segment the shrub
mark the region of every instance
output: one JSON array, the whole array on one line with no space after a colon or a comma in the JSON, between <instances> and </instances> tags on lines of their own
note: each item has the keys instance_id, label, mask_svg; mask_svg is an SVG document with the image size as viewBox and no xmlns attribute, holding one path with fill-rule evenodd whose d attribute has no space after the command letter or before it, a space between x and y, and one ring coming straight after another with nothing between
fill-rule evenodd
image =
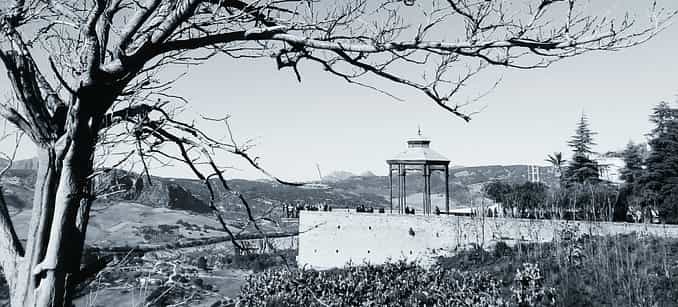
<instances>
[{"instance_id":1,"label":"shrub","mask_svg":"<svg viewBox=\"0 0 678 307\"><path fill-rule=\"evenodd\" d=\"M445 270L438 268L427 269L415 264L398 262L377 266L373 265L355 266L327 271L301 270L270 270L251 276L242 288L239 299L242 306L461 306L507 306L507 300L501 296L500 282L487 273L477 272L462 272L452 269Z\"/></svg>"},{"instance_id":2,"label":"shrub","mask_svg":"<svg viewBox=\"0 0 678 307\"><path fill-rule=\"evenodd\" d=\"M270 268L287 266L295 264L294 257L296 257L296 252L291 250L283 250L276 253L252 254L239 255L237 256L227 258L225 262L227 264L232 268L249 269L255 272L260 272Z\"/></svg>"},{"instance_id":3,"label":"shrub","mask_svg":"<svg viewBox=\"0 0 678 307\"><path fill-rule=\"evenodd\" d=\"M509 256L512 254L512 250L510 246L508 246L504 241L500 241L498 242L497 242L494 248L494 255L496 258L500 258L505 256Z\"/></svg>"},{"instance_id":4,"label":"shrub","mask_svg":"<svg viewBox=\"0 0 678 307\"><path fill-rule=\"evenodd\" d=\"M525 307L536 306L540 304L551 306L555 305L555 288L544 288L544 279L540 270L538 264L528 263L524 263L522 269L518 269L514 278L514 283L511 288L512 296L520 307Z\"/></svg>"},{"instance_id":5,"label":"shrub","mask_svg":"<svg viewBox=\"0 0 678 307\"><path fill-rule=\"evenodd\" d=\"M479 258L475 250L462 251L452 257L441 257L438 261L439 267L476 271L491 271L496 278L514 282L503 284L503 291L509 292L523 288L518 287L519 281L535 280L534 270L526 270L524 263L538 264L542 284L546 295L537 306L553 304L550 295L555 299L555 306L569 307L580 306L675 306L678 299L678 240L635 234L608 236L590 236L575 227L571 227L561 233L554 242L542 243L522 243L509 247L498 243L493 251ZM514 294L514 299L518 301L518 296ZM524 276L533 276L528 279Z\"/></svg>"}]
</instances>

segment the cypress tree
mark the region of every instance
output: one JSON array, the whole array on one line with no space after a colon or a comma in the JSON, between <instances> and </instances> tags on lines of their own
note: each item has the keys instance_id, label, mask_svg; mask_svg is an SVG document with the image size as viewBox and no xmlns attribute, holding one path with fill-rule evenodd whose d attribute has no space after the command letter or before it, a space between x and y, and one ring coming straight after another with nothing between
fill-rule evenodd
<instances>
[{"instance_id":1,"label":"cypress tree","mask_svg":"<svg viewBox=\"0 0 678 307\"><path fill-rule=\"evenodd\" d=\"M633 142L629 142L625 149L622 153L622 157L624 161L624 167L620 171L620 177L626 184L630 185L634 185L640 178L643 174L644 157L645 153L644 144L634 144Z\"/></svg>"},{"instance_id":2,"label":"cypress tree","mask_svg":"<svg viewBox=\"0 0 678 307\"><path fill-rule=\"evenodd\" d=\"M647 202L643 188L639 182L645 174L645 169L643 168L645 161L645 157L647 153L644 144L636 144L629 142L622 153L622 157L624 162L624 166L620 171L620 177L624 182L620 189L619 194L615 203L614 216L614 221L627 221L627 215L630 206L643 208L647 207Z\"/></svg>"},{"instance_id":3,"label":"cypress tree","mask_svg":"<svg viewBox=\"0 0 678 307\"><path fill-rule=\"evenodd\" d=\"M650 117L650 121L654 123L655 127L649 135L651 139L649 143L651 150L646 162L646 170L640 180L647 199L653 206L657 208L662 219L672 223L678 222L678 204L674 202L678 197L678 109L674 108L663 102L653 109L653 113Z\"/></svg>"},{"instance_id":4,"label":"cypress tree","mask_svg":"<svg viewBox=\"0 0 678 307\"><path fill-rule=\"evenodd\" d=\"M593 135L597 134L590 129L588 119L583 113L575 130L575 134L567 144L573 149L573 155L569 165L566 169L563 178L567 183L576 183L595 182L599 181L599 170L600 166L591 157L596 153L591 149L596 144L593 139Z\"/></svg>"}]
</instances>

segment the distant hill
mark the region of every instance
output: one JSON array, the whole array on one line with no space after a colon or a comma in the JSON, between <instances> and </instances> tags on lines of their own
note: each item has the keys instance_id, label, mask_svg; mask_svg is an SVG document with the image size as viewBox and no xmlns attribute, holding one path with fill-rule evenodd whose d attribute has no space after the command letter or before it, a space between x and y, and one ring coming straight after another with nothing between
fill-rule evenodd
<instances>
[{"instance_id":1,"label":"distant hill","mask_svg":"<svg viewBox=\"0 0 678 307\"><path fill-rule=\"evenodd\" d=\"M491 166L459 167L450 168L449 189L452 202L462 205L470 202L480 194L483 185L493 180L497 180L515 183L527 181L527 165L512 165L506 166L495 165ZM368 195L379 195L388 201L389 193L389 178L385 176L352 176L343 180L327 183L335 190L347 193L356 193ZM423 176L414 173L407 176L407 196L421 192L423 188ZM440 172L434 172L431 179L431 189L433 194L444 193L444 174ZM558 181L550 167L539 167L541 180L548 185L554 185Z\"/></svg>"},{"instance_id":2,"label":"distant hill","mask_svg":"<svg viewBox=\"0 0 678 307\"><path fill-rule=\"evenodd\" d=\"M323 177L321 181L324 182L336 182L348 179L352 177L355 177L356 175L350 172L346 171L336 171L324 176Z\"/></svg>"},{"instance_id":3,"label":"distant hill","mask_svg":"<svg viewBox=\"0 0 678 307\"><path fill-rule=\"evenodd\" d=\"M372 177L376 176L373 172L369 171L364 171L366 172L362 172L359 176L364 177Z\"/></svg>"},{"instance_id":4,"label":"distant hill","mask_svg":"<svg viewBox=\"0 0 678 307\"><path fill-rule=\"evenodd\" d=\"M133 202L153 207L177 210L185 210L197 213L209 213L210 193L200 180L176 178L151 177L150 181L143 175L115 170L96 177L95 186L98 202ZM326 203L338 207L355 207L361 204L375 206L380 206L388 203L384 197L376 194L331 189L303 188L283 185L269 181L256 181L234 179L228 181L232 190L243 194L253 208L255 214L263 212L281 204L309 204ZM17 169L11 168L2 179L3 187L8 204L13 208L29 209L32 202L36 171L31 169ZM234 194L227 191L215 181L215 205L227 214L241 215L245 213L244 206Z\"/></svg>"},{"instance_id":5,"label":"distant hill","mask_svg":"<svg viewBox=\"0 0 678 307\"><path fill-rule=\"evenodd\" d=\"M311 204L324 203L336 207L356 207L360 205L379 207L388 207L389 189L389 180L387 176L379 176L369 173L359 176L349 172L335 172L323 178L323 182L327 188L317 188L313 186L302 188L283 185L265 180L256 181L235 179L229 181L231 188L243 194L251 202L256 214L284 204ZM191 179L153 177L149 180L143 175L115 170L98 177L95 186L99 201L110 202L131 202L158 208L189 211L197 213L209 213L210 196L202 181ZM482 185L493 180L499 180L511 182L523 182L527 180L527 165L512 165L508 166L494 165L493 166L457 167L450 170L450 192L453 204L462 204L470 202L479 194ZM10 206L17 208L31 208L37 162L33 159L14 162L12 169L2 179L5 195ZM225 212L237 216L244 214L243 206L235 196L224 189L219 184L215 184L216 190L215 204ZM416 174L408 175L407 195L421 193L423 183L423 176ZM437 194L445 193L443 173L436 172L432 177L432 193ZM541 179L549 185L557 182L550 167L540 167Z\"/></svg>"},{"instance_id":6,"label":"distant hill","mask_svg":"<svg viewBox=\"0 0 678 307\"><path fill-rule=\"evenodd\" d=\"M524 182L528 180L527 173L528 165L510 165L506 166L500 165L492 165L488 166L462 167L450 170L451 179L449 180L465 185L484 183L494 180L498 180L510 182ZM555 184L557 180L551 167L545 167L539 167L540 179L549 186Z\"/></svg>"},{"instance_id":7,"label":"distant hill","mask_svg":"<svg viewBox=\"0 0 678 307\"><path fill-rule=\"evenodd\" d=\"M38 161L37 158L33 158L29 159L17 160L12 163L12 169L19 170L37 170L38 165ZM0 158L0 168L4 168L7 165L8 161L4 159Z\"/></svg>"},{"instance_id":8,"label":"distant hill","mask_svg":"<svg viewBox=\"0 0 678 307\"><path fill-rule=\"evenodd\" d=\"M203 183L193 179L151 177L150 181L143 175L117 170L96 177L95 187L98 197L93 206L91 226L88 230L88 241L101 246L161 242L224 235L209 208L210 196ZM268 231L293 230L297 227L294 221L276 219L276 215L281 217L283 204L312 204L325 203L334 207L356 207L360 205L389 208L389 178L368 173L358 176L348 172L338 172L331 176L332 180L300 188L283 185L267 180L229 180L230 188L243 194L250 203L255 217L270 212L271 221L262 220L260 226ZM485 201L480 192L484 184L492 180L519 182L527 180L527 166L523 165L498 166L456 167L450 170L451 207L466 206ZM37 164L33 158L16 162L1 180L3 190L16 226L20 234L25 234L30 219ZM216 193L215 205L220 208L230 228L237 231L253 231L247 220L246 211L235 195L216 184ZM408 175L407 196L409 206L421 211L423 178L420 174ZM436 172L432 179L433 205L442 207L444 203L444 179L442 174ZM547 182L556 182L548 167L542 167L541 178Z\"/></svg>"}]
</instances>

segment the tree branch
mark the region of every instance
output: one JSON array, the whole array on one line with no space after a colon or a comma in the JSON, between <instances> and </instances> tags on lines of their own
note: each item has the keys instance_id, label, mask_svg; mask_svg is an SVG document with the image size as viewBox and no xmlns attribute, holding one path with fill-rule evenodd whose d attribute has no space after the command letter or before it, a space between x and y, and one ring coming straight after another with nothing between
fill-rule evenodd
<instances>
[{"instance_id":1,"label":"tree branch","mask_svg":"<svg viewBox=\"0 0 678 307\"><path fill-rule=\"evenodd\" d=\"M0 115L14 125L23 132L27 134L31 140L37 144L41 143L41 138L40 134L36 132L27 120L15 109L0 102Z\"/></svg>"},{"instance_id":2,"label":"tree branch","mask_svg":"<svg viewBox=\"0 0 678 307\"><path fill-rule=\"evenodd\" d=\"M13 123L27 133L36 144L42 145L51 143L56 137L57 127L48 106L53 104L55 108L53 111L56 115L56 107L61 103L59 98L37 67L28 48L17 31L9 25L1 23L2 35L11 42L9 50L0 49L0 59L4 65L15 95L18 101L23 108L23 115L17 110L12 111L6 110L2 113L13 117Z\"/></svg>"},{"instance_id":3,"label":"tree branch","mask_svg":"<svg viewBox=\"0 0 678 307\"><path fill-rule=\"evenodd\" d=\"M161 2L161 0L147 0L144 5L140 5L139 9L132 19L130 21L127 26L122 32L119 43L117 49L118 57L126 57L125 51L129 45L132 41L134 36L141 27L155 11Z\"/></svg>"},{"instance_id":4,"label":"tree branch","mask_svg":"<svg viewBox=\"0 0 678 307\"><path fill-rule=\"evenodd\" d=\"M149 40L150 44L157 45L162 43L184 22L191 16L196 8L203 0L181 0L176 5L171 13L158 27L151 36Z\"/></svg>"}]
</instances>

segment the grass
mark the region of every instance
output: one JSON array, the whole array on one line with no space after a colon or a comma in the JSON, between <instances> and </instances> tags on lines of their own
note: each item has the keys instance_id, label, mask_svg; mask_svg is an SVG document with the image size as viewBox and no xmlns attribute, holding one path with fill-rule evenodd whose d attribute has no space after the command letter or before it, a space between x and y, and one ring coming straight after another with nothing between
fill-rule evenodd
<instances>
[{"instance_id":1,"label":"grass","mask_svg":"<svg viewBox=\"0 0 678 307\"><path fill-rule=\"evenodd\" d=\"M493 250L487 251L479 248L460 253L452 257L440 258L438 264L444 269L452 269L490 272L494 277L503 281L503 292L510 292L510 285L518 269L525 263L536 263L543 274L543 284L545 288L552 288L555 294L555 306L678 306L678 240L652 237L646 237L632 234L601 237L593 237L578 235L571 239L547 243L521 244L511 247L501 243L497 244Z\"/></svg>"},{"instance_id":2,"label":"grass","mask_svg":"<svg viewBox=\"0 0 678 307\"><path fill-rule=\"evenodd\" d=\"M287 267L293 268L296 267L296 263L295 259L297 252L296 250L282 250L276 253L256 254L251 254L227 257L226 268L249 270L256 272L261 272L271 268L280 267L280 268Z\"/></svg>"}]
</instances>

